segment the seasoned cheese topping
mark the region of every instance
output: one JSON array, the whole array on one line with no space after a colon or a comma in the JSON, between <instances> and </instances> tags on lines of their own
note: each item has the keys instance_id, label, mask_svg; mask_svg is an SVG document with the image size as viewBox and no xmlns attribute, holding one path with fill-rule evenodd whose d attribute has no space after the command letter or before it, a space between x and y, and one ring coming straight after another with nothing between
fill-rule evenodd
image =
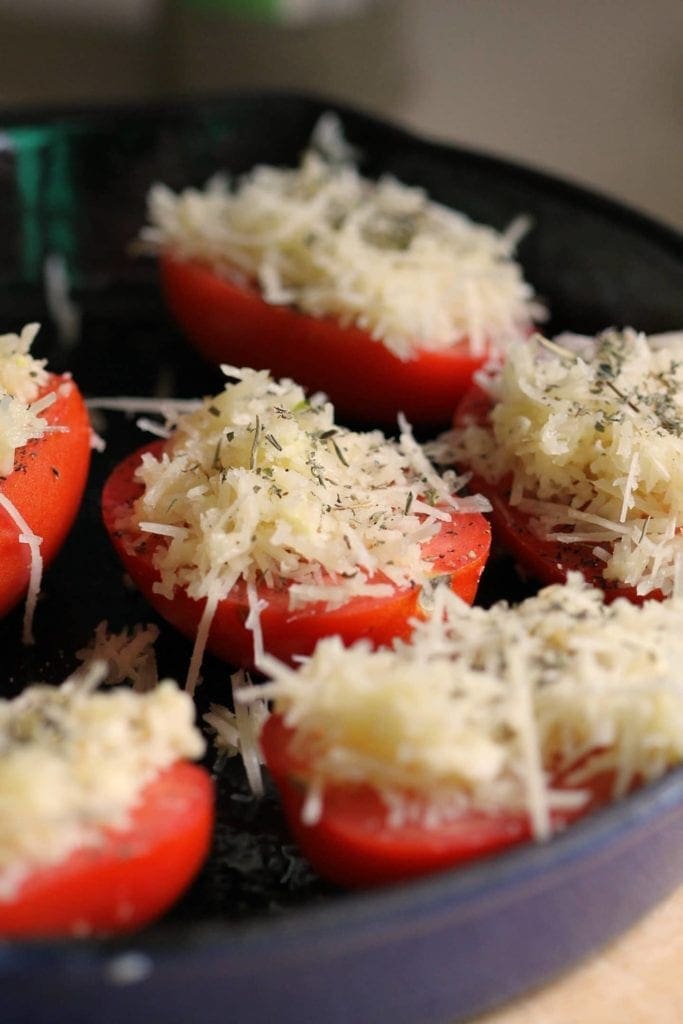
<instances>
[{"instance_id":1,"label":"seasoned cheese topping","mask_svg":"<svg viewBox=\"0 0 683 1024\"><path fill-rule=\"evenodd\" d=\"M153 251L168 250L181 259L198 260L241 282L256 282L268 303L290 305L315 316L331 316L364 329L402 359L409 359L416 349L445 350L469 337L474 352L482 352L487 344L501 348L543 314L513 257L516 243L525 226L518 220L503 235L429 199L423 191L386 176L374 182L360 176L331 114L321 120L310 147L295 170L261 165L234 186L223 178L214 178L203 191L189 188L177 195L159 183L149 192L149 226L141 233L142 246Z\"/></svg>"},{"instance_id":2,"label":"seasoned cheese topping","mask_svg":"<svg viewBox=\"0 0 683 1024\"><path fill-rule=\"evenodd\" d=\"M143 696L124 688L99 692L94 689L106 669L96 663L87 673L73 676L60 686L34 685L12 700L0 700L0 898L11 898L30 869L62 861L74 848L99 844L103 827L123 827L143 788L158 772L182 758L198 758L204 751L204 742L194 723L194 707L190 698L169 680Z\"/></svg>"},{"instance_id":3,"label":"seasoned cheese topping","mask_svg":"<svg viewBox=\"0 0 683 1024\"><path fill-rule=\"evenodd\" d=\"M9 475L13 469L16 449L26 444L29 439L43 436L46 426L45 420L40 415L44 408L54 400L54 395L49 395L36 402L40 389L46 382L48 378L44 360L34 359L28 352L39 329L37 323L24 326L20 335L10 334L0 335L0 478Z\"/></svg>"},{"instance_id":4,"label":"seasoned cheese topping","mask_svg":"<svg viewBox=\"0 0 683 1024\"><path fill-rule=\"evenodd\" d=\"M225 597L239 580L279 589L287 583L291 608L319 600L333 607L357 595L386 596L396 587L425 581L430 576L431 564L423 558L421 545L457 512L482 508L482 498L453 498L461 483L453 474L437 475L405 425L399 441L389 441L378 431L359 433L335 425L332 406L317 395L309 401L300 387L289 380L274 382L266 372L223 367L234 380L219 395L205 400L197 411L182 415L159 457L147 452L136 474L145 488L133 511L133 523L141 530L165 539L153 556L161 577L155 588L170 597L175 586L185 587L192 598Z\"/></svg>"},{"instance_id":5,"label":"seasoned cheese topping","mask_svg":"<svg viewBox=\"0 0 683 1024\"><path fill-rule=\"evenodd\" d=\"M532 527L540 536L568 542L589 542L604 564L604 578L633 586L641 596L655 590L671 595L681 570L683 511L683 335L674 335L651 340L632 330L605 332L595 339L572 336L560 337L556 343L537 338L535 343L511 347L504 369L487 382L494 402L489 428L470 426L456 436L456 452L483 477L496 482L511 473L510 503L532 516Z\"/></svg>"},{"instance_id":6,"label":"seasoned cheese topping","mask_svg":"<svg viewBox=\"0 0 683 1024\"><path fill-rule=\"evenodd\" d=\"M549 835L551 810L582 805L581 785L600 772L614 772L614 795L623 794L634 782L652 779L683 758L683 601L649 602L641 607L622 599L605 606L602 592L584 585L578 574L571 574L566 586L554 585L513 608L502 602L488 610L466 605L446 588L438 588L434 616L416 626L410 643L397 643L394 649L370 650L364 641L346 649L334 636L321 641L310 659L294 670L268 657L264 667L273 680L259 688L259 698L268 697L295 733L293 752L305 763L309 795L304 811L312 821L320 811L326 782L365 782L377 787L399 822L412 813L410 795L427 800L426 824L435 824L468 808L528 812L537 838ZM580 792L554 788L552 778L576 767L572 780ZM242 699L254 699L254 690L246 690Z\"/></svg>"}]
</instances>

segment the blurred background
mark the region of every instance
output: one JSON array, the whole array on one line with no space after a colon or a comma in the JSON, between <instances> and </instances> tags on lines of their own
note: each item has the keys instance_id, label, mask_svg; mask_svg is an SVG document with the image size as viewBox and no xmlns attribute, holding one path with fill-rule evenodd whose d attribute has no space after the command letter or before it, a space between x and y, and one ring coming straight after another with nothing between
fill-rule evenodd
<instances>
[{"instance_id":1,"label":"blurred background","mask_svg":"<svg viewBox=\"0 0 683 1024\"><path fill-rule=\"evenodd\" d=\"M319 93L400 122L424 135L476 148L546 169L616 197L683 229L683 4L677 0L85 0L0 0L0 107L13 109L48 104L174 98L266 87Z\"/></svg>"}]
</instances>

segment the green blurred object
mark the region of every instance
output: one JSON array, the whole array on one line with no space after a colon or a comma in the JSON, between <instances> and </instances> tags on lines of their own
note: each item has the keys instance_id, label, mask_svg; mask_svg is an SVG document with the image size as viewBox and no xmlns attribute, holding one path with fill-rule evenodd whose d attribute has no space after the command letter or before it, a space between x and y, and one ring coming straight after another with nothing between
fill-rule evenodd
<instances>
[{"instance_id":1,"label":"green blurred object","mask_svg":"<svg viewBox=\"0 0 683 1024\"><path fill-rule=\"evenodd\" d=\"M72 177L71 160L71 142L69 129L59 124L25 126L7 129L6 135L11 140L16 162L16 185L20 203L22 227L21 246L21 266L24 280L34 282L41 280L46 253L54 253L62 256L72 279L76 271L77 245L74 228L74 220L78 201Z\"/></svg>"},{"instance_id":2,"label":"green blurred object","mask_svg":"<svg viewBox=\"0 0 683 1024\"><path fill-rule=\"evenodd\" d=\"M203 10L212 10L260 20L277 20L281 15L281 10L284 6L280 0L177 0L179 6Z\"/></svg>"},{"instance_id":3,"label":"green blurred object","mask_svg":"<svg viewBox=\"0 0 683 1024\"><path fill-rule=\"evenodd\" d=\"M175 0L179 7L201 11L211 11L257 21L267 21L285 23L301 23L346 15L368 6L373 0Z\"/></svg>"}]
</instances>

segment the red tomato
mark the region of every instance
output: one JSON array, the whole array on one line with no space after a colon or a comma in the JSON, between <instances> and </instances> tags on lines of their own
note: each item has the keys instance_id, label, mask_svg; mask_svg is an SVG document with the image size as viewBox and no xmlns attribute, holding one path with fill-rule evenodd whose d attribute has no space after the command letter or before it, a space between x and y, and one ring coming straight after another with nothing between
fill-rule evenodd
<instances>
[{"instance_id":1,"label":"red tomato","mask_svg":"<svg viewBox=\"0 0 683 1024\"><path fill-rule=\"evenodd\" d=\"M620 597L626 597L637 604L646 599L662 599L661 591L652 591L644 597L636 594L635 588L603 578L604 562L593 554L594 543L586 542L569 543L538 538L529 525L531 517L516 507L509 504L510 482L509 478L493 483L475 473L468 484L472 490L486 496L493 506L490 515L496 544L511 554L526 573L543 584L563 583L571 571L580 571L588 583L603 590L607 601ZM491 406L490 398L483 389L474 385L459 403L454 418L454 426L460 427L470 424L486 424ZM462 463L461 470L468 468Z\"/></svg>"},{"instance_id":2,"label":"red tomato","mask_svg":"<svg viewBox=\"0 0 683 1024\"><path fill-rule=\"evenodd\" d=\"M57 865L38 868L27 877L11 900L0 899L0 937L14 937L107 934L130 931L142 927L168 909L195 876L208 851L213 823L213 786L208 772L193 764L178 762L161 773L146 786L126 828L106 831L102 846L78 849Z\"/></svg>"},{"instance_id":3,"label":"red tomato","mask_svg":"<svg viewBox=\"0 0 683 1024\"><path fill-rule=\"evenodd\" d=\"M419 349L410 360L401 360L363 330L354 326L342 326L336 319L310 316L289 307L267 304L256 287L238 285L198 262L182 261L167 253L161 257L161 280L170 309L188 337L209 361L269 370L274 378L291 377L310 391L324 390L333 403L339 418L393 427L399 410L416 426L445 426L450 420L457 400L469 386L473 372L485 362L485 354L473 355L466 340L440 353Z\"/></svg>"},{"instance_id":4,"label":"red tomato","mask_svg":"<svg viewBox=\"0 0 683 1024\"><path fill-rule=\"evenodd\" d=\"M30 441L16 452L14 468L10 475L0 480L0 491L17 509L35 534L42 538L41 551L44 564L48 564L56 554L70 529L79 507L89 470L91 431L85 404L76 386L69 377L52 375L39 395L56 392L56 401L41 414L48 424L67 428ZM21 598L28 588L31 560L28 545L20 542L18 525L5 509L0 506L0 615L6 614Z\"/></svg>"},{"instance_id":5,"label":"red tomato","mask_svg":"<svg viewBox=\"0 0 683 1024\"><path fill-rule=\"evenodd\" d=\"M290 611L288 589L276 590L261 587L258 596L268 602L260 618L265 649L280 660L291 662L294 655L310 654L320 637L338 633L347 644L366 636L376 646L388 644L396 637L407 638L411 633L410 617L424 617L420 608L421 587L396 588L392 596L385 598L355 597L336 609L327 609L323 603L313 603L295 611ZM111 473L103 492L103 518L114 545L128 573L153 607L176 628L192 639L195 635L206 601L189 598L185 590L177 588L171 600L153 591L153 585L160 577L152 562L155 550L165 539L142 534L135 529L117 530L117 524L142 492L142 486L133 477L144 451L159 453L164 442L156 441L128 457ZM469 602L473 600L490 548L490 527L482 514L455 515L423 548L425 557L432 561L434 576L448 576L453 590ZM254 658L252 631L245 626L248 610L246 585L240 581L228 596L219 603L208 639L208 649L234 666L252 667Z\"/></svg>"},{"instance_id":6,"label":"red tomato","mask_svg":"<svg viewBox=\"0 0 683 1024\"><path fill-rule=\"evenodd\" d=\"M382 885L420 876L498 852L531 838L532 832L528 815L520 813L466 811L460 817L437 828L426 828L417 823L389 824L387 808L376 790L366 784L339 783L325 786L321 817L311 826L302 821L301 812L305 796L306 765L292 756L288 745L294 733L284 725L280 715L271 715L261 732L261 747L269 770L277 787L290 830L303 853L320 875L344 887L353 888ZM589 785L592 795L580 811L553 813L553 829L559 829L608 800L611 780L604 774Z\"/></svg>"}]
</instances>

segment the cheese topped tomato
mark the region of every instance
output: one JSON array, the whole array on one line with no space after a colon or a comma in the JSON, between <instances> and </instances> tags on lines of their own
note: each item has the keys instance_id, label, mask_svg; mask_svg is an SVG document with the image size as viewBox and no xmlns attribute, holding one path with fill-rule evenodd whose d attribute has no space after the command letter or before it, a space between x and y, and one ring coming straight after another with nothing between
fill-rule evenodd
<instances>
[{"instance_id":1,"label":"cheese topped tomato","mask_svg":"<svg viewBox=\"0 0 683 1024\"><path fill-rule=\"evenodd\" d=\"M172 311L190 338L209 360L270 369L275 377L292 376L310 390L324 390L334 402L339 415L361 423L391 425L400 410L415 424L445 424L475 368L529 330L545 314L514 257L517 241L527 227L521 218L502 233L430 198L422 188L402 183L387 174L375 181L362 176L332 114L322 118L297 168L259 166L236 183L217 176L204 189L188 188L177 194L159 183L149 193L149 225L141 233L141 247L161 255L161 280Z\"/></svg>"},{"instance_id":2,"label":"cheese topped tomato","mask_svg":"<svg viewBox=\"0 0 683 1024\"><path fill-rule=\"evenodd\" d=\"M489 506L478 497L458 497L463 480L435 472L405 422L399 440L388 440L380 431L358 432L336 425L332 406L320 395L309 398L290 380L275 381L263 370L225 368L233 379L219 395L205 399L198 410L179 417L170 436L127 459L113 474L103 493L105 522L131 576L164 615L197 640L196 656L208 638L210 647L234 664L253 665L264 646L286 658L310 652L318 636L339 631L350 639L366 634L380 643L407 632L435 580L444 576L471 601L489 550L489 528L480 511Z\"/></svg>"},{"instance_id":3,"label":"cheese topped tomato","mask_svg":"<svg viewBox=\"0 0 683 1024\"><path fill-rule=\"evenodd\" d=\"M95 662L60 685L32 685L12 700L0 700L0 936L109 933L139 927L167 908L194 875L206 853L211 833L213 798L209 775L186 760L201 757L205 744L194 724L194 703L173 683L165 680L145 695L123 688L100 691L95 689L106 673L105 663Z\"/></svg>"},{"instance_id":4,"label":"cheese topped tomato","mask_svg":"<svg viewBox=\"0 0 683 1024\"><path fill-rule=\"evenodd\" d=\"M266 657L264 667L272 681L237 693L245 701L271 699L275 711L262 728L264 758L279 787L295 835L320 871L345 884L366 884L406 877L500 849L527 838L545 839L585 812L659 775L683 759L683 645L681 599L637 605L622 598L606 605L603 594L573 574L566 585L552 585L514 608L502 602L487 610L466 605L445 588L437 591L433 617L417 625L410 640L375 652L364 642L345 648L334 637L321 641L310 659L293 668Z\"/></svg>"},{"instance_id":5,"label":"cheese topped tomato","mask_svg":"<svg viewBox=\"0 0 683 1024\"><path fill-rule=\"evenodd\" d=\"M683 345L680 334L650 338L631 329L606 331L595 338L564 336L554 342L538 337L530 344L512 346L503 365L460 403L456 416L450 457L474 472L477 484L490 496L503 533L523 562L538 561L546 550L548 568L542 579L552 578L552 566L583 568L593 581L615 592L630 590L632 597L666 596L678 589L683 560L683 458Z\"/></svg>"},{"instance_id":6,"label":"cheese topped tomato","mask_svg":"<svg viewBox=\"0 0 683 1024\"><path fill-rule=\"evenodd\" d=\"M56 375L46 371L45 361L33 358L29 350L38 330L36 323L25 326L20 335L10 334L0 336L0 615L8 611L27 593L23 640L32 641L33 615L40 587L43 567L56 555L76 516L86 482L90 460L91 432L87 411L77 386L68 374Z\"/></svg>"}]
</instances>

